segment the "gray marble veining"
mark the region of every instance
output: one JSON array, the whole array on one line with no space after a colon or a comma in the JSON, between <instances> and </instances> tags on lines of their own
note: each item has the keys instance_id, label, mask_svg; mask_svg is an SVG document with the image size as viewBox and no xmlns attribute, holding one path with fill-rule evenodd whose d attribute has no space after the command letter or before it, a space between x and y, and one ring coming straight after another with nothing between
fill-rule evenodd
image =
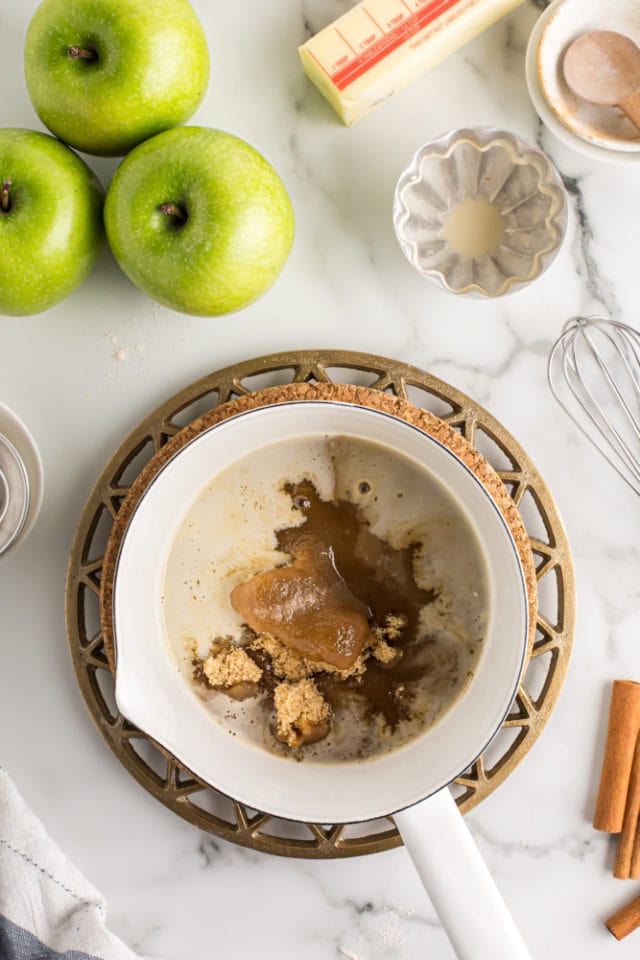
<instances>
[{"instance_id":1,"label":"gray marble veining","mask_svg":"<svg viewBox=\"0 0 640 960\"><path fill-rule=\"evenodd\" d=\"M531 1L350 130L342 127L300 69L295 46L350 6L346 0L279 0L238 4L193 0L208 33L213 65L211 88L194 122L221 127L249 140L275 164L291 192L299 227L291 260L272 292L236 318L190 319L153 306L122 278L106 253L92 278L73 298L40 318L1 322L0 396L29 423L43 454L47 484L43 514L30 540L0 572L1 757L33 808L72 859L108 897L111 927L136 949L171 960L209 960L217 955L242 960L446 960L453 955L404 850L341 862L304 862L266 857L202 835L153 801L115 761L91 724L73 678L66 648L63 614L64 569L74 526L92 483L123 436L170 394L211 370L252 355L294 348L331 347L383 353L427 368L482 402L519 439L548 481L564 517L576 559L579 613L575 651L566 687L546 732L512 777L469 817L470 825L536 960L629 960L638 956L640 934L618 945L602 926L603 919L639 890L636 885L611 878L612 843L590 827L605 729L608 685L613 677L640 678L639 502L593 453L556 406L545 384L546 355L567 317L595 309L637 325L637 215L640 193L637 175L574 155L543 130L527 97L523 49L543 2ZM568 238L551 269L528 288L497 304L458 300L415 275L397 247L391 220L393 189L398 175L420 144L448 130L471 124L491 124L513 130L546 150L563 177L571 202ZM38 126L22 82L21 38L38 0L5 0L0 13L4 125ZM106 160L97 166L106 181L115 163Z\"/></svg>"}]
</instances>

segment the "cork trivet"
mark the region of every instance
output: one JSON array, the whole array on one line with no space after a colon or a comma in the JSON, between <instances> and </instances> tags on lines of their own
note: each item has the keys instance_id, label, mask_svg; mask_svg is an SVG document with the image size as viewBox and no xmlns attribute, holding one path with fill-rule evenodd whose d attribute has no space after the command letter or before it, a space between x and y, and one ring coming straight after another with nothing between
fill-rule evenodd
<instances>
[{"instance_id":1,"label":"cork trivet","mask_svg":"<svg viewBox=\"0 0 640 960\"><path fill-rule=\"evenodd\" d=\"M284 352L251 358L211 372L170 397L138 424L105 465L83 507L70 553L66 592L66 618L70 652L80 691L100 735L120 763L148 794L198 829L250 849L283 856L322 859L361 856L396 848L403 842L392 820L353 826L345 824L291 824L250 809L202 782L121 714L114 700L114 679L104 647L99 604L106 541L132 483L148 459L150 446L156 453L196 414L258 390L264 381L302 384L361 383L364 376L372 390L393 395L439 413L493 464L523 518L536 564L536 580L545 588L538 611L535 640L512 709L492 745L452 786L460 812L466 814L506 781L541 735L558 701L567 672L575 629L575 581L568 539L550 489L523 448L490 413L460 391L426 371L394 359L353 351L317 349ZM95 829L100 831L100 818L95 816Z\"/></svg>"},{"instance_id":2,"label":"cork trivet","mask_svg":"<svg viewBox=\"0 0 640 960\"><path fill-rule=\"evenodd\" d=\"M106 550L102 571L100 598L100 609L104 646L112 672L117 668L112 613L114 573L119 549L131 515L141 497L162 467L193 439L217 423L250 410L282 403L309 401L324 401L356 404L390 414L418 427L451 450L473 472L490 494L500 510L512 534L522 565L527 588L529 615L529 653L534 641L537 610L536 571L529 538L519 513L501 479L485 459L461 434L434 415L390 394L360 386L332 383L295 383L262 390L227 402L194 421L169 440L145 467L135 480L115 519Z\"/></svg>"}]
</instances>

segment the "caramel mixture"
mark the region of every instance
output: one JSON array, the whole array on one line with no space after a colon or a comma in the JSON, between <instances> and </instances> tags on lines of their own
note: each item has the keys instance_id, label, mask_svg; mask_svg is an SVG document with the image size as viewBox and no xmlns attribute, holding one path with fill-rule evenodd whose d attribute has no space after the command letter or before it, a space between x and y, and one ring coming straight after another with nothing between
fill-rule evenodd
<instances>
[{"instance_id":1,"label":"caramel mixture","mask_svg":"<svg viewBox=\"0 0 640 960\"><path fill-rule=\"evenodd\" d=\"M206 613L208 588L227 599L218 609L218 622L230 627L211 634L207 650L190 630L183 633L191 677L217 716L233 732L247 734L273 752L318 761L365 759L402 745L428 728L453 704L468 683L480 651L488 613L485 572L480 548L462 514L438 482L414 463L374 444L348 438L318 439L311 446L304 473L291 470L292 479L275 487L275 465L286 443L265 459L265 478L249 482L241 464L230 468L193 508L183 527L183 546L176 554L176 562L202 550L209 517L217 517L223 543L216 542L218 557L207 580L206 568L192 561L189 569L203 574L184 582L182 609ZM227 527L232 540L230 500L225 501L227 489L252 504L243 514L230 548L236 564L223 553ZM251 553L242 533L242 524L263 525L265 539ZM260 510L282 517L267 541L268 519L260 517ZM181 609L171 597L173 615ZM386 523L384 517L396 517L397 524ZM217 503L218 511L204 509Z\"/></svg>"},{"instance_id":2,"label":"caramel mixture","mask_svg":"<svg viewBox=\"0 0 640 960\"><path fill-rule=\"evenodd\" d=\"M278 738L292 748L318 742L330 733L332 713L338 713L348 699L357 696L369 716L378 715L391 730L410 717L413 687L435 665L425 652L428 642L419 644L420 613L436 599L436 591L417 587L412 564L418 543L398 550L370 531L358 505L345 501L323 501L309 480L283 488L305 520L302 524L277 531L276 540L283 557L282 565L255 575L231 591L231 602L250 629L245 634L246 648L220 646L204 662L204 675L211 686L241 700L264 689L275 710L275 730ZM458 663L456 656L437 673L445 683L454 681ZM223 670L242 656L243 669L221 677Z\"/></svg>"}]
</instances>

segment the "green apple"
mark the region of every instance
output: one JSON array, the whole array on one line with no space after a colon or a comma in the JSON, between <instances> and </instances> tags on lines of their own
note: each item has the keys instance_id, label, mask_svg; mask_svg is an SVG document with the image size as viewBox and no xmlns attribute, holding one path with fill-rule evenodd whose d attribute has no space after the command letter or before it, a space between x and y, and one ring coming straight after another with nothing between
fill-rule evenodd
<instances>
[{"instance_id":1,"label":"green apple","mask_svg":"<svg viewBox=\"0 0 640 960\"><path fill-rule=\"evenodd\" d=\"M167 131L137 147L120 165L108 190L105 205L105 225L111 249L126 275L153 299L180 312L208 316L237 311L255 300L272 284L286 262L294 237L294 217L291 203L281 179L265 158L246 142L222 131L198 127L183 127Z\"/></svg>"},{"instance_id":2,"label":"green apple","mask_svg":"<svg viewBox=\"0 0 640 960\"><path fill-rule=\"evenodd\" d=\"M80 285L91 271L104 240L102 218L103 192L99 182L87 165L68 147L46 134L20 129L0 129L0 314L25 315L42 312L62 300Z\"/></svg>"},{"instance_id":3,"label":"green apple","mask_svg":"<svg viewBox=\"0 0 640 960\"><path fill-rule=\"evenodd\" d=\"M40 119L55 135L72 146L87 153L108 156L124 155L135 145L160 132L188 121L204 97L209 77L209 55L204 31L188 0L44 0L35 12L28 29L25 48L25 72L29 94Z\"/></svg>"}]
</instances>

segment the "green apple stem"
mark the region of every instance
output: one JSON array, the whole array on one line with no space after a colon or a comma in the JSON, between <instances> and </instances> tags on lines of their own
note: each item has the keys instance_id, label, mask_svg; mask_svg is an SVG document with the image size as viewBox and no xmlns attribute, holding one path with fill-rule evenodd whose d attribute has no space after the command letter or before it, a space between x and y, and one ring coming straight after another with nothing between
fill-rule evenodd
<instances>
[{"instance_id":1,"label":"green apple stem","mask_svg":"<svg viewBox=\"0 0 640 960\"><path fill-rule=\"evenodd\" d=\"M95 62L99 59L97 51L89 49L83 48L77 45L68 46L68 57L73 60L80 59L91 62Z\"/></svg>"},{"instance_id":2,"label":"green apple stem","mask_svg":"<svg viewBox=\"0 0 640 960\"><path fill-rule=\"evenodd\" d=\"M180 223L181 226L186 223L188 219L188 214L186 210L177 204L171 202L162 204L159 209L162 214L176 218Z\"/></svg>"},{"instance_id":3,"label":"green apple stem","mask_svg":"<svg viewBox=\"0 0 640 960\"><path fill-rule=\"evenodd\" d=\"M11 201L10 192L12 184L12 178L7 178L2 184L0 188L0 212L4 214L8 213L11 209L12 204Z\"/></svg>"}]
</instances>

